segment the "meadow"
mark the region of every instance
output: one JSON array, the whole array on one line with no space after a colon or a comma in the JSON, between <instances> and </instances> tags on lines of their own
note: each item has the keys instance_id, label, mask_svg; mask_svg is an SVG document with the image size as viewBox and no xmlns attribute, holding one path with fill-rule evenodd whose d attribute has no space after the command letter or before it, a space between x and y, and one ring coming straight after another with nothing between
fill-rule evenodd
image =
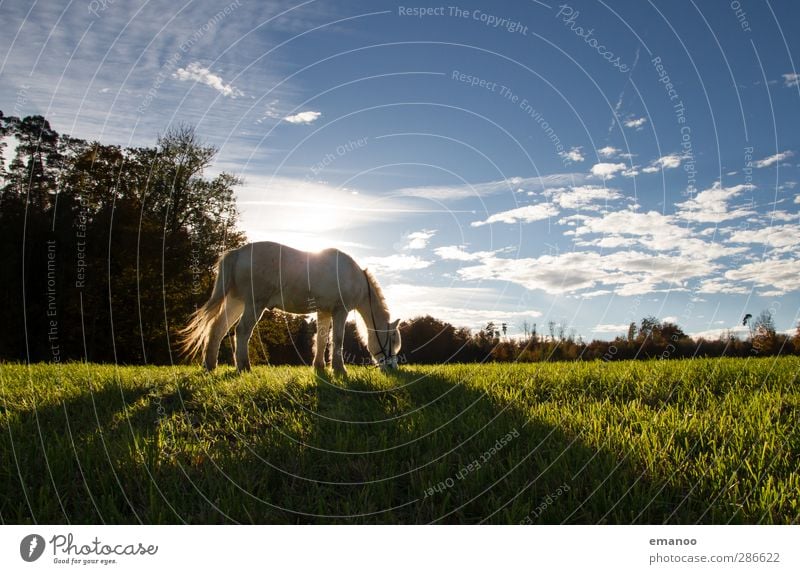
<instances>
[{"instance_id":1,"label":"meadow","mask_svg":"<svg viewBox=\"0 0 800 574\"><path fill-rule=\"evenodd\" d=\"M310 368L261 366L242 376L227 366L210 375L195 366L144 367L86 364L0 364L0 520L4 523L602 523L768 523L787 524L800 522L800 390L798 357L423 366L407 365L391 375L366 367L350 367L348 377L316 376Z\"/></svg>"}]
</instances>

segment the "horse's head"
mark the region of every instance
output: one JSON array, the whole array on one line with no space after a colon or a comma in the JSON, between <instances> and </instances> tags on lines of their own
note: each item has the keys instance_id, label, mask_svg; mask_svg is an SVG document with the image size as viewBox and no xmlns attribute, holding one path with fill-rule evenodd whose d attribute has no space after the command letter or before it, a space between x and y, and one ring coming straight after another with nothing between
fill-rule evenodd
<instances>
[{"instance_id":1,"label":"horse's head","mask_svg":"<svg viewBox=\"0 0 800 574\"><path fill-rule=\"evenodd\" d=\"M388 322L383 329L376 328L370 331L368 339L368 350L384 371L389 368L396 369L398 365L398 356L401 346L401 337L399 329L399 319L392 322Z\"/></svg>"}]
</instances>

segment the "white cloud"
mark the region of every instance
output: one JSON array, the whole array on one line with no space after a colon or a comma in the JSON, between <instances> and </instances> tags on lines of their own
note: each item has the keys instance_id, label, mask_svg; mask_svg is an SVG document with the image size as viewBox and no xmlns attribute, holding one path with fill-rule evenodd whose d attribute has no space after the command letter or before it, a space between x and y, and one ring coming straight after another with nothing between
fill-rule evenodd
<instances>
[{"instance_id":1,"label":"white cloud","mask_svg":"<svg viewBox=\"0 0 800 574\"><path fill-rule=\"evenodd\" d=\"M621 150L612 146L605 146L605 147L598 149L597 152L601 157L610 159L614 157L619 154Z\"/></svg>"},{"instance_id":2,"label":"white cloud","mask_svg":"<svg viewBox=\"0 0 800 574\"><path fill-rule=\"evenodd\" d=\"M405 243L401 248L405 250L419 250L427 247L429 240L436 234L436 230L423 230L410 233L405 237Z\"/></svg>"},{"instance_id":3,"label":"white cloud","mask_svg":"<svg viewBox=\"0 0 800 574\"><path fill-rule=\"evenodd\" d=\"M629 325L625 324L597 324L592 330L592 332L597 333L606 333L610 334L625 333L629 330Z\"/></svg>"},{"instance_id":4,"label":"white cloud","mask_svg":"<svg viewBox=\"0 0 800 574\"><path fill-rule=\"evenodd\" d=\"M749 327L738 324L728 328L719 328L690 333L690 337L696 340L702 338L708 340L718 340L730 334L740 338L746 338L749 334Z\"/></svg>"},{"instance_id":5,"label":"white cloud","mask_svg":"<svg viewBox=\"0 0 800 574\"><path fill-rule=\"evenodd\" d=\"M799 204L800 204L800 195L796 195L794 199L794 203Z\"/></svg>"},{"instance_id":6,"label":"white cloud","mask_svg":"<svg viewBox=\"0 0 800 574\"><path fill-rule=\"evenodd\" d=\"M755 214L752 209L743 207L730 209L727 202L745 191L755 189L751 184L742 184L726 188L722 187L719 182L715 182L711 188L700 192L693 198L685 202L676 204L677 216L682 219L689 221L705 223L717 223Z\"/></svg>"},{"instance_id":7,"label":"white cloud","mask_svg":"<svg viewBox=\"0 0 800 574\"><path fill-rule=\"evenodd\" d=\"M218 91L224 96L233 98L244 95L242 91L230 84L225 84L222 78L215 74L198 62L192 62L185 68L178 68L172 76L182 81L193 81L207 85Z\"/></svg>"},{"instance_id":8,"label":"white cloud","mask_svg":"<svg viewBox=\"0 0 800 574\"><path fill-rule=\"evenodd\" d=\"M629 128L634 128L638 130L642 129L644 125L647 121L643 116L639 118L631 118L625 121L624 125Z\"/></svg>"},{"instance_id":9,"label":"white cloud","mask_svg":"<svg viewBox=\"0 0 800 574\"><path fill-rule=\"evenodd\" d=\"M315 111L304 111L296 114L287 116L282 119L287 122L293 124L308 124L312 123L322 116L321 112Z\"/></svg>"},{"instance_id":10,"label":"white cloud","mask_svg":"<svg viewBox=\"0 0 800 574\"><path fill-rule=\"evenodd\" d=\"M596 177L609 178L613 178L616 173L625 169L626 165L623 163L598 163L591 167L591 174Z\"/></svg>"},{"instance_id":11,"label":"white cloud","mask_svg":"<svg viewBox=\"0 0 800 574\"><path fill-rule=\"evenodd\" d=\"M689 231L685 228L678 225L673 217L654 211L645 212L622 210L607 213L599 217L586 217L576 230L576 236L581 236L593 234L604 234L606 241L613 240L618 241L617 245L625 245L623 238L631 238L637 243L654 251L666 251L675 250L684 245L689 236ZM579 244L594 245L598 243L600 239L579 241ZM606 243L606 247L614 245Z\"/></svg>"},{"instance_id":12,"label":"white cloud","mask_svg":"<svg viewBox=\"0 0 800 574\"><path fill-rule=\"evenodd\" d=\"M369 268L377 273L391 273L423 269L429 267L432 263L432 261L425 260L417 256L402 254L393 254L386 256L374 256L361 258L360 262L365 268Z\"/></svg>"},{"instance_id":13,"label":"white cloud","mask_svg":"<svg viewBox=\"0 0 800 574\"><path fill-rule=\"evenodd\" d=\"M583 149L580 147L573 147L568 151L563 151L558 154L561 158L570 162L582 162L585 158L581 151Z\"/></svg>"},{"instance_id":14,"label":"white cloud","mask_svg":"<svg viewBox=\"0 0 800 574\"><path fill-rule=\"evenodd\" d=\"M392 282L384 286L383 290L391 309L392 316L407 319L419 316L429 315L448 322L457 327L466 327L474 329L481 329L489 322L507 322L509 326L509 334L522 331L522 323L543 316L540 311L533 309L519 310L516 305L511 305L497 294L496 290L490 288L445 286L425 286L416 284Z\"/></svg>"},{"instance_id":15,"label":"white cloud","mask_svg":"<svg viewBox=\"0 0 800 574\"><path fill-rule=\"evenodd\" d=\"M720 278L703 279L696 290L701 293L714 294L745 294L750 293L751 289L743 285L732 283Z\"/></svg>"},{"instance_id":16,"label":"white cloud","mask_svg":"<svg viewBox=\"0 0 800 574\"><path fill-rule=\"evenodd\" d=\"M568 188L557 188L545 191L544 195L552 198L552 202L565 209L575 209L590 208L596 202L606 202L616 200L622 197L618 190L596 185L585 185Z\"/></svg>"},{"instance_id":17,"label":"white cloud","mask_svg":"<svg viewBox=\"0 0 800 574\"><path fill-rule=\"evenodd\" d=\"M450 246L445 246L434 249L434 253L442 259L446 260L467 261L474 261L493 256L498 252L492 251L467 252L463 246L458 246L452 245Z\"/></svg>"},{"instance_id":18,"label":"white cloud","mask_svg":"<svg viewBox=\"0 0 800 574\"><path fill-rule=\"evenodd\" d=\"M793 156L795 154L790 150L785 151L777 153L773 155L754 162L755 167L760 168L768 167L774 164L782 161L788 158Z\"/></svg>"},{"instance_id":19,"label":"white cloud","mask_svg":"<svg viewBox=\"0 0 800 574\"><path fill-rule=\"evenodd\" d=\"M541 204L529 205L497 213L492 215L485 220L481 221L472 222L471 226L476 227L494 223L505 223L510 224L518 222L528 223L546 219L553 216L558 215L558 210L552 203L539 203Z\"/></svg>"},{"instance_id":20,"label":"white cloud","mask_svg":"<svg viewBox=\"0 0 800 574\"><path fill-rule=\"evenodd\" d=\"M779 221L786 222L796 220L800 215L800 213L791 213L784 210L777 210L765 214L767 219L773 221Z\"/></svg>"},{"instance_id":21,"label":"white cloud","mask_svg":"<svg viewBox=\"0 0 800 574\"><path fill-rule=\"evenodd\" d=\"M794 252L800 244L800 225L785 224L785 225L772 226L754 230L742 230L732 233L730 237L730 241L740 243L755 243L769 246L773 248L778 252Z\"/></svg>"},{"instance_id":22,"label":"white cloud","mask_svg":"<svg viewBox=\"0 0 800 574\"><path fill-rule=\"evenodd\" d=\"M616 294L624 296L640 294L666 289L683 289L683 283L688 279L702 277L717 267L706 260L694 260L678 255L650 254L637 251L622 251L604 255L589 251L579 252L575 251L556 255L544 255L537 258L524 258L516 259L493 257L483 259L480 264L459 269L458 274L466 280L495 280L516 283L528 289L539 290L554 294L569 294L602 286L613 289Z\"/></svg>"},{"instance_id":23,"label":"white cloud","mask_svg":"<svg viewBox=\"0 0 800 574\"><path fill-rule=\"evenodd\" d=\"M446 186L425 186L402 188L395 191L392 195L415 197L440 201L457 200L472 198L482 198L492 195L526 191L529 195L553 187L583 184L587 178L586 174L574 173L564 173L530 178L516 177L474 184L469 184Z\"/></svg>"},{"instance_id":24,"label":"white cloud","mask_svg":"<svg viewBox=\"0 0 800 574\"><path fill-rule=\"evenodd\" d=\"M759 287L766 287L774 292L783 294L800 290L800 283L797 278L800 274L800 259L770 259L746 264L736 269L730 269L725 272L725 277L731 281L750 282Z\"/></svg>"},{"instance_id":25,"label":"white cloud","mask_svg":"<svg viewBox=\"0 0 800 574\"><path fill-rule=\"evenodd\" d=\"M634 177L638 175L639 173L638 166L634 166L633 168L627 169L622 171L621 173L623 177Z\"/></svg>"},{"instance_id":26,"label":"white cloud","mask_svg":"<svg viewBox=\"0 0 800 574\"><path fill-rule=\"evenodd\" d=\"M762 297L772 297L783 296L783 292L780 290L769 290L765 291L761 291L757 294ZM788 334L792 334L796 331L793 329L790 329L783 332Z\"/></svg>"},{"instance_id":27,"label":"white cloud","mask_svg":"<svg viewBox=\"0 0 800 574\"><path fill-rule=\"evenodd\" d=\"M675 216L665 215L655 211L643 212L631 210L623 210L604 213L600 216L592 216L582 215L574 232L576 246L609 249L639 246L652 251L677 253L690 262L704 261L708 263L719 258L734 255L748 250L744 247L733 247L726 244L705 241L693 235L691 230L681 224ZM559 223L565 222L568 218L562 218Z\"/></svg>"},{"instance_id":28,"label":"white cloud","mask_svg":"<svg viewBox=\"0 0 800 574\"><path fill-rule=\"evenodd\" d=\"M635 245L639 242L636 238L628 237L624 237L620 235L607 235L590 242L581 242L581 244L588 244L605 249L613 249L621 247L630 247Z\"/></svg>"},{"instance_id":29,"label":"white cloud","mask_svg":"<svg viewBox=\"0 0 800 574\"><path fill-rule=\"evenodd\" d=\"M598 290L583 292L576 296L584 299L588 299L600 296L611 294L612 292L611 290L603 289Z\"/></svg>"},{"instance_id":30,"label":"white cloud","mask_svg":"<svg viewBox=\"0 0 800 574\"><path fill-rule=\"evenodd\" d=\"M669 154L658 158L642 169L642 172L647 173L655 173L660 171L663 169L673 169L679 167L683 159L682 155L676 154Z\"/></svg>"},{"instance_id":31,"label":"white cloud","mask_svg":"<svg viewBox=\"0 0 800 574\"><path fill-rule=\"evenodd\" d=\"M781 74L784 80L784 85L787 87L795 87L800 86L800 74L794 73Z\"/></svg>"},{"instance_id":32,"label":"white cloud","mask_svg":"<svg viewBox=\"0 0 800 574\"><path fill-rule=\"evenodd\" d=\"M665 169L671 169L676 168L680 166L682 160L682 156L675 154L668 154L670 155L663 156L655 160L654 164Z\"/></svg>"}]
</instances>

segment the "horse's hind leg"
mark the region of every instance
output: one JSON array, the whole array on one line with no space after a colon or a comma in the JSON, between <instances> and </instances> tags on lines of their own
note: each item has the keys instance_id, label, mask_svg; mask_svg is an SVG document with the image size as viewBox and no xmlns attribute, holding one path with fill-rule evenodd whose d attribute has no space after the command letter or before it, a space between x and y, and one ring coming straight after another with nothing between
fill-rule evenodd
<instances>
[{"instance_id":1,"label":"horse's hind leg","mask_svg":"<svg viewBox=\"0 0 800 574\"><path fill-rule=\"evenodd\" d=\"M224 337L242 313L243 303L228 296L225 300L221 311L211 328L211 332L204 353L204 366L209 371L213 370L217 365L219 350L221 342Z\"/></svg>"},{"instance_id":2,"label":"horse's hind leg","mask_svg":"<svg viewBox=\"0 0 800 574\"><path fill-rule=\"evenodd\" d=\"M254 328L263 311L263 309L257 311L250 303L244 305L244 310L235 331L236 339L235 348L235 354L236 366L239 371L249 371L251 367L248 354L248 344Z\"/></svg>"},{"instance_id":3,"label":"horse's hind leg","mask_svg":"<svg viewBox=\"0 0 800 574\"><path fill-rule=\"evenodd\" d=\"M316 340L314 350L314 354L313 365L315 369L324 370L325 366L325 353L328 342L331 325L331 315L322 311L317 311L317 325Z\"/></svg>"},{"instance_id":4,"label":"horse's hind leg","mask_svg":"<svg viewBox=\"0 0 800 574\"><path fill-rule=\"evenodd\" d=\"M344 365L343 352L343 345L346 322L348 311L342 308L334 311L333 316L333 327L332 364L334 372L342 375L346 375L346 369Z\"/></svg>"}]
</instances>

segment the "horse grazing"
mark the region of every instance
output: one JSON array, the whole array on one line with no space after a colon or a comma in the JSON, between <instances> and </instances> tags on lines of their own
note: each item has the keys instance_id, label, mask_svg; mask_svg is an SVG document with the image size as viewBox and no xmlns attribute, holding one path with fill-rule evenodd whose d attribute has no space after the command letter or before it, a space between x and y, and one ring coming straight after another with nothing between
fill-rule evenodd
<instances>
[{"instance_id":1,"label":"horse grazing","mask_svg":"<svg viewBox=\"0 0 800 574\"><path fill-rule=\"evenodd\" d=\"M216 366L220 344L229 329L238 321L235 331L235 360L238 370L249 370L248 343L256 324L265 310L277 308L293 314L317 313L317 329L313 364L316 369L325 369L325 354L332 323L333 339L331 362L335 373L346 374L342 350L346 319L350 310L357 310L366 325L366 338L360 331L374 362L383 367L397 368L397 357L401 344L398 320L392 321L379 285L371 273L359 267L350 256L336 249L329 249L316 253L303 252L274 242L256 242L224 253L216 263L217 276L210 299L193 314L187 326L181 332L181 350L192 356L202 351L204 367L211 372Z\"/></svg>"}]
</instances>

